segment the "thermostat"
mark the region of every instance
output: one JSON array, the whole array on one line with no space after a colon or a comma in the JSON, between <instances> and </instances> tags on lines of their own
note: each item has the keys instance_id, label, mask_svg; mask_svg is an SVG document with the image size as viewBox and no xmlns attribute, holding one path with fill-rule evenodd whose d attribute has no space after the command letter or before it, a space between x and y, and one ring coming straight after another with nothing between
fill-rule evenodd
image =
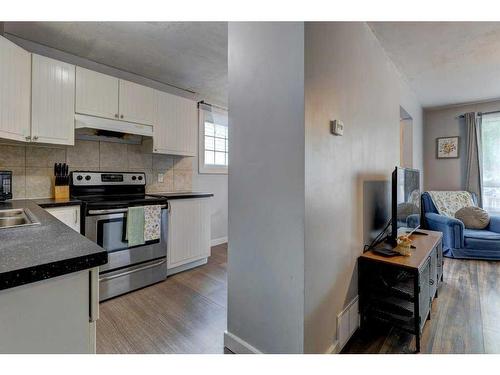
<instances>
[{"instance_id":1,"label":"thermostat","mask_svg":"<svg viewBox=\"0 0 500 375\"><path fill-rule=\"evenodd\" d=\"M331 131L332 134L335 135L342 136L343 134L344 129L344 125L342 121L338 120L332 120L334 121L330 121Z\"/></svg>"}]
</instances>

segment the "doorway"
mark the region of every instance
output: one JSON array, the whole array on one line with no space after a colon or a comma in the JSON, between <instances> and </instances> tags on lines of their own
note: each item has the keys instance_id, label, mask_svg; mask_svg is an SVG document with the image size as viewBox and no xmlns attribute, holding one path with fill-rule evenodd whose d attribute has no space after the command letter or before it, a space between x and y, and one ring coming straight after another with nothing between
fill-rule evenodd
<instances>
[{"instance_id":1,"label":"doorway","mask_svg":"<svg viewBox=\"0 0 500 375\"><path fill-rule=\"evenodd\" d=\"M413 167L413 119L409 114L404 108L400 106L400 167L411 168Z\"/></svg>"}]
</instances>

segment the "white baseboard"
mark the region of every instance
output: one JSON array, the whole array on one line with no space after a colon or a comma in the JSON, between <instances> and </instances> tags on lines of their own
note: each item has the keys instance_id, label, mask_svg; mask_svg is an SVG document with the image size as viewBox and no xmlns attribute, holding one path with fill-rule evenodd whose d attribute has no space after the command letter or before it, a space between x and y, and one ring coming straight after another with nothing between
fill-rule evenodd
<instances>
[{"instance_id":1,"label":"white baseboard","mask_svg":"<svg viewBox=\"0 0 500 375\"><path fill-rule=\"evenodd\" d=\"M228 236L214 239L211 240L211 247L215 246L228 242Z\"/></svg>"},{"instance_id":2,"label":"white baseboard","mask_svg":"<svg viewBox=\"0 0 500 375\"><path fill-rule=\"evenodd\" d=\"M208 258L205 258L195 261L176 267L168 269L167 270L167 276L170 276L177 273L206 264L207 264L208 260Z\"/></svg>"},{"instance_id":3,"label":"white baseboard","mask_svg":"<svg viewBox=\"0 0 500 375\"><path fill-rule=\"evenodd\" d=\"M230 350L234 353L239 354L261 354L263 353L248 343L237 336L225 330L224 335L224 346Z\"/></svg>"},{"instance_id":4,"label":"white baseboard","mask_svg":"<svg viewBox=\"0 0 500 375\"><path fill-rule=\"evenodd\" d=\"M338 354L340 351L339 341L338 340L334 340L336 341L329 347L325 353L326 354Z\"/></svg>"}]
</instances>

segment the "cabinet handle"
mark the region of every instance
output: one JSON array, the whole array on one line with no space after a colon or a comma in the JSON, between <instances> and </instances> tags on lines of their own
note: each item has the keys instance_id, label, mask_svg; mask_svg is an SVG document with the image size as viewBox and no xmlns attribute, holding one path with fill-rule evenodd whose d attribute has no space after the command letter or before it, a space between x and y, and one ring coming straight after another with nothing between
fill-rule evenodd
<instances>
[{"instance_id":1,"label":"cabinet handle","mask_svg":"<svg viewBox=\"0 0 500 375\"><path fill-rule=\"evenodd\" d=\"M116 119L117 118L120 116L117 114L114 115Z\"/></svg>"},{"instance_id":2,"label":"cabinet handle","mask_svg":"<svg viewBox=\"0 0 500 375\"><path fill-rule=\"evenodd\" d=\"M37 141L35 140L38 140L39 137L38 136L34 136L33 139L33 140Z\"/></svg>"},{"instance_id":3,"label":"cabinet handle","mask_svg":"<svg viewBox=\"0 0 500 375\"><path fill-rule=\"evenodd\" d=\"M31 139L31 136L27 136L24 138L28 141L32 140Z\"/></svg>"},{"instance_id":4,"label":"cabinet handle","mask_svg":"<svg viewBox=\"0 0 500 375\"><path fill-rule=\"evenodd\" d=\"M121 117L119 118L122 118L123 120L124 116L123 114L119 116Z\"/></svg>"}]
</instances>

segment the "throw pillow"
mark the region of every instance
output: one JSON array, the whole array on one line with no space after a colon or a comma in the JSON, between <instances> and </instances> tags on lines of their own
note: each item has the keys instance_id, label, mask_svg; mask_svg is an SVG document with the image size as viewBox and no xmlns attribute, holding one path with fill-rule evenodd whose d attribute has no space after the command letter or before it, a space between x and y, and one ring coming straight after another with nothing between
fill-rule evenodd
<instances>
[{"instance_id":1,"label":"throw pillow","mask_svg":"<svg viewBox=\"0 0 500 375\"><path fill-rule=\"evenodd\" d=\"M464 223L465 228L470 229L484 229L488 226L490 219L488 212L484 210L479 207L473 206L464 207L459 210L455 213L455 217L460 220Z\"/></svg>"}]
</instances>

